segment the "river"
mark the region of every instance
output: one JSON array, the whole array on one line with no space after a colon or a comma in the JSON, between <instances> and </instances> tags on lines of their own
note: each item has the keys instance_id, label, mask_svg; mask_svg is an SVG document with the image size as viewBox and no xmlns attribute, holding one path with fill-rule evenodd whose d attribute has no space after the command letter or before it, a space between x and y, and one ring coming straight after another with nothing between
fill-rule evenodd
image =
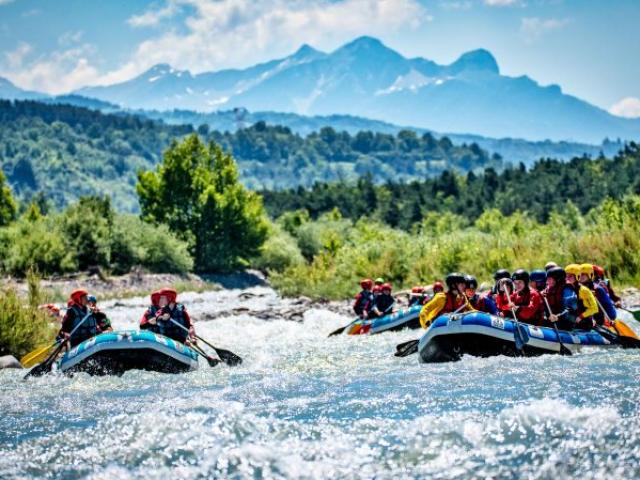
<instances>
[{"instance_id":1,"label":"river","mask_svg":"<svg viewBox=\"0 0 640 480\"><path fill-rule=\"evenodd\" d=\"M349 318L318 309L306 312L304 322L258 320L249 314L195 324L200 335L244 357L244 365L235 368L202 366L198 371L177 376L135 371L121 377L53 376L22 381L23 371L0 371L0 479L83 478L102 479L231 478L502 478L630 478L640 478L640 351L590 351L569 357L547 356L530 359L497 357L485 359L469 357L452 364L419 365L416 356L400 359L393 357L396 344L417 336L409 331L356 338L343 336L327 338L327 333L348 322ZM239 289L181 296L195 320L202 314L244 305L256 310L286 303L266 287L255 287L252 299L242 300ZM117 328L134 328L147 301L136 298L103 304Z\"/></svg>"}]
</instances>

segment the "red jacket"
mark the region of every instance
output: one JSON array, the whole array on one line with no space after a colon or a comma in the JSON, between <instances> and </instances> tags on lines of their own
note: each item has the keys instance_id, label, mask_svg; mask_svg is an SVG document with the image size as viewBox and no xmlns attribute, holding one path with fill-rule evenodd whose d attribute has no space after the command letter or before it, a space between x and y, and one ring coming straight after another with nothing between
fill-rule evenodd
<instances>
[{"instance_id":1,"label":"red jacket","mask_svg":"<svg viewBox=\"0 0 640 480\"><path fill-rule=\"evenodd\" d=\"M511 296L511 300L516 307L516 314L521 321L534 325L541 325L544 318L542 297L536 289L525 287L521 292L514 292Z\"/></svg>"}]
</instances>

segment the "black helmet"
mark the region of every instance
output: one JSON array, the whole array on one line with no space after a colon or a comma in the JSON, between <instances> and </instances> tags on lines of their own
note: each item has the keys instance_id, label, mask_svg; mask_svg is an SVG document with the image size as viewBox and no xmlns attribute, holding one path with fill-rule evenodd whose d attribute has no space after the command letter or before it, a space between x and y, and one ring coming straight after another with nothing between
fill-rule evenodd
<instances>
[{"instance_id":1,"label":"black helmet","mask_svg":"<svg viewBox=\"0 0 640 480\"><path fill-rule=\"evenodd\" d=\"M465 275L464 279L466 284L466 288L470 289L474 289L474 290L478 288L478 284L476 279L474 276L470 275Z\"/></svg>"},{"instance_id":2,"label":"black helmet","mask_svg":"<svg viewBox=\"0 0 640 480\"><path fill-rule=\"evenodd\" d=\"M565 270L561 267L553 267L547 271L547 277L550 277L559 282L561 283L566 281L566 274Z\"/></svg>"},{"instance_id":3,"label":"black helmet","mask_svg":"<svg viewBox=\"0 0 640 480\"><path fill-rule=\"evenodd\" d=\"M522 269L518 269L512 273L511 279L514 281L519 280L525 281L525 284L528 284L530 279L529 273L526 270Z\"/></svg>"},{"instance_id":4,"label":"black helmet","mask_svg":"<svg viewBox=\"0 0 640 480\"><path fill-rule=\"evenodd\" d=\"M463 274L457 272L453 272L453 273L448 274L445 280L446 283L450 291L456 289L457 284L461 283L465 283L465 278Z\"/></svg>"},{"instance_id":5,"label":"black helmet","mask_svg":"<svg viewBox=\"0 0 640 480\"><path fill-rule=\"evenodd\" d=\"M547 275L546 271L538 269L539 270L533 270L530 274L530 280L533 281L543 283L546 281Z\"/></svg>"},{"instance_id":6,"label":"black helmet","mask_svg":"<svg viewBox=\"0 0 640 480\"><path fill-rule=\"evenodd\" d=\"M497 281L503 278L510 278L510 273L505 269L498 269L494 274L494 280Z\"/></svg>"}]
</instances>

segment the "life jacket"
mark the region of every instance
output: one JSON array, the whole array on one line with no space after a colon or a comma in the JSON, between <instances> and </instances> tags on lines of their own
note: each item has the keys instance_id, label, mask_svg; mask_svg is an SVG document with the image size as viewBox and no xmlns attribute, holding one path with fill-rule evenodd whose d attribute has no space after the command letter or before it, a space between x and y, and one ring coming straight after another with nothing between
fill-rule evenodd
<instances>
[{"instance_id":1,"label":"life jacket","mask_svg":"<svg viewBox=\"0 0 640 480\"><path fill-rule=\"evenodd\" d=\"M380 294L375 300L375 304L377 309L381 315L387 315L391 313L390 308L395 302L395 301L392 295Z\"/></svg>"},{"instance_id":2,"label":"life jacket","mask_svg":"<svg viewBox=\"0 0 640 480\"><path fill-rule=\"evenodd\" d=\"M82 322L82 324L75 331L70 339L71 346L75 346L84 341L94 337L100 333L98 322L94 314L87 309L84 309L74 303L69 309L74 315L73 321L70 327L69 333L73 332L76 327ZM88 313L89 315L85 320Z\"/></svg>"},{"instance_id":3,"label":"life jacket","mask_svg":"<svg viewBox=\"0 0 640 480\"><path fill-rule=\"evenodd\" d=\"M516 307L522 307L517 310L517 314L519 319L531 324L537 325L541 324L543 319L542 300L539 292L526 286L523 290L514 292L511 296L512 303Z\"/></svg>"},{"instance_id":4,"label":"life jacket","mask_svg":"<svg viewBox=\"0 0 640 480\"><path fill-rule=\"evenodd\" d=\"M483 312L495 315L497 313L497 309L493 300L490 295L481 295L476 292L469 300L470 305L477 311Z\"/></svg>"},{"instance_id":5,"label":"life jacket","mask_svg":"<svg viewBox=\"0 0 640 480\"><path fill-rule=\"evenodd\" d=\"M188 332L179 327L169 320L160 319L158 315L156 319L156 326L153 330L160 334L177 341L184 343L188 336ZM173 320L184 327L188 330L189 327L184 314L184 306L181 304L176 304L173 310L170 311L164 310L163 311L170 314ZM158 309L158 313L161 313L160 309Z\"/></svg>"},{"instance_id":6,"label":"life jacket","mask_svg":"<svg viewBox=\"0 0 640 480\"><path fill-rule=\"evenodd\" d=\"M457 295L449 291L445 293L446 297L446 302L442 309L440 310L439 314L451 313L456 311L466 303L465 299L463 295Z\"/></svg>"},{"instance_id":7,"label":"life jacket","mask_svg":"<svg viewBox=\"0 0 640 480\"><path fill-rule=\"evenodd\" d=\"M363 290L358 294L356 295L354 304L353 305L353 309L356 314L360 316L366 311L368 311L372 308L374 300L374 296L372 291Z\"/></svg>"}]
</instances>

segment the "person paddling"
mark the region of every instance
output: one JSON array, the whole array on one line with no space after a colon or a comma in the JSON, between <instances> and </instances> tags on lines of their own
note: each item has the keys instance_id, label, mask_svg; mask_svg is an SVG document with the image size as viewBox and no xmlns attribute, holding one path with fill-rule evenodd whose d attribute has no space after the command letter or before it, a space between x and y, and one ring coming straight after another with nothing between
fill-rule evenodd
<instances>
[{"instance_id":1,"label":"person paddling","mask_svg":"<svg viewBox=\"0 0 640 480\"><path fill-rule=\"evenodd\" d=\"M581 264L580 271L579 282L594 294L598 307L598 313L594 315L594 319L598 325L609 327L613 327L613 323L616 319L617 313L614 303L609 295L608 290L605 286L594 282L594 266L591 264Z\"/></svg>"},{"instance_id":2,"label":"person paddling","mask_svg":"<svg viewBox=\"0 0 640 480\"><path fill-rule=\"evenodd\" d=\"M155 327L155 318L157 313L159 309L159 305L160 291L153 291L150 296L151 305L145 311L140 321L140 329L143 330L148 329L153 330Z\"/></svg>"},{"instance_id":3,"label":"person paddling","mask_svg":"<svg viewBox=\"0 0 640 480\"><path fill-rule=\"evenodd\" d=\"M572 286L566 283L566 273L564 269L560 267L552 267L547 272L547 286L542 294L545 300L545 305L548 305L548 309L547 326L554 324L560 329L570 331L574 328L578 314L578 298Z\"/></svg>"},{"instance_id":4,"label":"person paddling","mask_svg":"<svg viewBox=\"0 0 640 480\"><path fill-rule=\"evenodd\" d=\"M498 315L498 311L495 302L491 296L486 294L484 296L477 293L478 284L476 278L471 275L465 275L465 294L471 306L476 310L494 315Z\"/></svg>"},{"instance_id":5,"label":"person paddling","mask_svg":"<svg viewBox=\"0 0 640 480\"><path fill-rule=\"evenodd\" d=\"M374 305L374 295L372 290L374 281L368 278L362 280L360 284L362 291L356 295L353 307L354 312L362 319L368 318L370 311Z\"/></svg>"},{"instance_id":6,"label":"person paddling","mask_svg":"<svg viewBox=\"0 0 640 480\"><path fill-rule=\"evenodd\" d=\"M605 271L603 267L597 265L593 265L594 279L594 283L602 285L607 289L607 293L617 309L618 308L622 307L622 299L615 292L612 286L610 280L606 276Z\"/></svg>"},{"instance_id":7,"label":"person paddling","mask_svg":"<svg viewBox=\"0 0 640 480\"><path fill-rule=\"evenodd\" d=\"M85 289L77 289L70 294L70 298L68 302L68 308L62 322L62 326L57 337L60 340L68 337L70 346L73 347L105 331L111 331L111 323L105 314L97 315L95 311L89 308L88 293ZM69 339L71 333L78 324L80 326Z\"/></svg>"},{"instance_id":8,"label":"person paddling","mask_svg":"<svg viewBox=\"0 0 640 480\"><path fill-rule=\"evenodd\" d=\"M543 318L543 307L542 298L537 290L529 286L530 276L526 270L522 269L515 270L511 277L514 287L514 292L510 295L509 310L503 312L503 316L508 317L512 317L516 315L519 321L533 325L538 325L542 324Z\"/></svg>"},{"instance_id":9,"label":"person paddling","mask_svg":"<svg viewBox=\"0 0 640 480\"><path fill-rule=\"evenodd\" d=\"M392 287L390 283L385 283L380 287L381 293L375 299L374 305L369 314L369 317L372 318L382 317L391 313L395 304L395 300L391 294L392 290Z\"/></svg>"},{"instance_id":10,"label":"person paddling","mask_svg":"<svg viewBox=\"0 0 640 480\"><path fill-rule=\"evenodd\" d=\"M148 319L145 323L145 328L182 343L188 342L187 340L194 341L195 337L195 331L189 315L184 305L177 303L177 291L171 288L163 288L157 292L158 296L158 308L155 317ZM142 321L141 328L143 328Z\"/></svg>"},{"instance_id":11,"label":"person paddling","mask_svg":"<svg viewBox=\"0 0 640 480\"><path fill-rule=\"evenodd\" d=\"M566 277L567 284L571 286L576 294L578 299L577 311L578 315L576 322L575 329L591 330L595 325L594 315L599 311L596 299L592 292L586 287L580 284L578 280L580 275L580 266L576 264L570 264L565 267Z\"/></svg>"},{"instance_id":12,"label":"person paddling","mask_svg":"<svg viewBox=\"0 0 640 480\"><path fill-rule=\"evenodd\" d=\"M425 329L429 327L435 318L446 313L452 313L456 311L473 311L474 309L469 303L465 294L466 285L464 275L460 273L455 272L450 274L444 279L449 291L445 292L437 292L434 296L422 309L419 316L421 326Z\"/></svg>"}]
</instances>

